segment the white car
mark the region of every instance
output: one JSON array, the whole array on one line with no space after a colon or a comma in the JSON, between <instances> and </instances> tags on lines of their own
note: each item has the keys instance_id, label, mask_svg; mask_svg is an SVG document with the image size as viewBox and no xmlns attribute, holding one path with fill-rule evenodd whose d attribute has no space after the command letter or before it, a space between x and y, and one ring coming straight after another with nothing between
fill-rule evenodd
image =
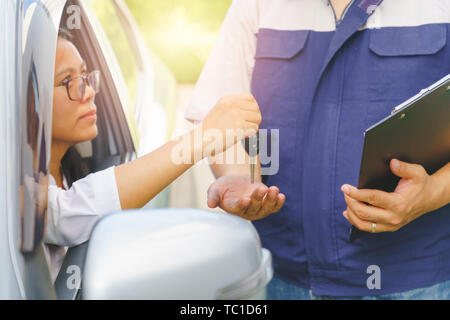
<instances>
[{"instance_id":1,"label":"white car","mask_svg":"<svg viewBox=\"0 0 450 320\"><path fill-rule=\"evenodd\" d=\"M90 173L131 160L154 149L167 141L173 127L176 83L173 76L159 59L146 48L135 22L123 0L1 0L0 5L0 63L2 71L0 75L0 262L0 299L226 299L263 298L266 285L272 276L271 253L262 247L257 234L251 223L230 214L190 209L167 209L168 199L167 189L151 201L144 209L107 215L97 223L89 242L69 249L55 283L51 281L42 243L45 223L45 212L40 205L39 199L47 190L47 179L50 153L54 62L58 29L61 25L75 34L73 41L91 69L99 69L102 75L100 92L96 96L98 111L98 138L76 146L88 164Z\"/></svg>"}]
</instances>

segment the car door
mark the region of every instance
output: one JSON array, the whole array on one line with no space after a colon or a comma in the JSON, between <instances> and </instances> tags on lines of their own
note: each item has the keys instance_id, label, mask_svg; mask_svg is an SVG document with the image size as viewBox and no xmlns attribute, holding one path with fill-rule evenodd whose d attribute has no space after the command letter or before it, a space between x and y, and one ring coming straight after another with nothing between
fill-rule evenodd
<instances>
[{"instance_id":1,"label":"car door","mask_svg":"<svg viewBox=\"0 0 450 320\"><path fill-rule=\"evenodd\" d=\"M13 298L41 299L56 298L57 294L51 280L43 240L46 218L41 199L47 196L51 139L54 64L57 36L60 23L66 26L69 18L74 14L72 4L81 8L80 3L55 0L38 0L16 1L9 0L0 2L2 17L2 30L9 30L2 34L2 65L6 67L1 78L2 97L5 107L1 109L2 128L0 138L2 151L0 177L3 183L1 190L1 204L5 209L1 214L2 228L5 228L0 247L0 253L5 262L2 266L2 296ZM134 145L118 92L113 80L114 74L110 72L102 51L87 20L80 16L81 28L73 31L78 34L78 47L85 57L89 66L101 70L103 74L102 93L96 97L96 103L102 106L98 120L99 136L89 143L78 146L89 163L89 170L92 172L133 159L136 155ZM60 274L66 274L68 270L62 269ZM76 263L83 263L78 259Z\"/></svg>"},{"instance_id":2,"label":"car door","mask_svg":"<svg viewBox=\"0 0 450 320\"><path fill-rule=\"evenodd\" d=\"M2 148L1 171L2 188L1 195L4 199L0 202L5 207L1 214L5 222L2 227L6 227L1 241L2 263L1 281L2 295L8 298L47 299L56 297L52 284L42 241L45 230L46 213L42 199L47 194L51 139L54 51L48 48L55 48L58 22L54 17L59 16L63 7L60 1L47 0L33 1L15 1L9 0L0 2L2 31L1 40L2 50L1 65L3 65L1 86L3 103L0 117L2 132L0 139Z\"/></svg>"},{"instance_id":3,"label":"car door","mask_svg":"<svg viewBox=\"0 0 450 320\"><path fill-rule=\"evenodd\" d=\"M20 147L18 128L18 122L19 114L18 105L20 77L16 76L20 58L17 46L19 31L19 9L17 3L13 1L0 1L0 30L5 31L0 33L0 64L2 68L0 75L0 129L0 175L0 261L2 261L0 268L0 299L19 299L25 296L23 281L23 260L20 253L20 243L18 239L20 235L20 216L19 199L16 192L19 188L19 176L18 155Z\"/></svg>"},{"instance_id":4,"label":"car door","mask_svg":"<svg viewBox=\"0 0 450 320\"><path fill-rule=\"evenodd\" d=\"M1 186L0 203L5 209L0 215L5 237L0 243L0 253L6 262L2 267L2 284L7 283L0 292L3 296L17 298L30 298L37 299L62 297L52 284L42 240L45 230L45 214L39 201L48 188L48 180L50 153L54 63L58 26L67 26L74 13L80 15L80 26L71 31L75 34L75 44L91 69L98 69L102 72L101 91L96 97L96 103L99 107L98 120L99 136L92 141L76 145L82 156L88 162L91 173L113 165L117 165L135 158L138 135L136 119L140 113L133 107L134 117L127 116L126 85L119 68L114 65L114 53L94 30L95 17L90 16L82 1L37 0L15 1L0 1L3 29L11 32L2 33L2 48L1 63L7 68L1 78L2 93L1 98L7 107L0 111L3 130L0 134L1 163L0 180L6 182ZM72 255L75 259L67 259L59 275L70 275L68 267L72 263L82 266L83 253ZM65 278L61 280L58 287L67 289ZM139 94L137 100L145 101Z\"/></svg>"}]
</instances>

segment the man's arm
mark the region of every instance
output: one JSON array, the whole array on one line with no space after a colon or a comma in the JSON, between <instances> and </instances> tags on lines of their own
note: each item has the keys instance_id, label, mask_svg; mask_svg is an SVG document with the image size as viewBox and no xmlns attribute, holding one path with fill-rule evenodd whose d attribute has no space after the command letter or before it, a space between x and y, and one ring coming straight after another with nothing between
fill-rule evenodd
<instances>
[{"instance_id":1,"label":"man's arm","mask_svg":"<svg viewBox=\"0 0 450 320\"><path fill-rule=\"evenodd\" d=\"M234 0L231 5L224 20L215 44L197 82L192 100L186 114L188 120L202 120L208 109L221 96L241 92L251 92L251 77L254 65L254 58L256 50L257 35L259 28L259 0ZM218 206L226 211L248 219L259 219L279 210L284 203L286 197L280 193L277 187L268 187L261 183L259 162L255 183L251 183L249 170L249 159L246 155L246 164L233 163L227 164L218 164L216 158L211 160L211 168L217 179L210 187L208 191L208 206L213 208ZM238 150L243 151L242 147L238 142L237 149L227 151L226 155Z\"/></svg>"},{"instance_id":2,"label":"man's arm","mask_svg":"<svg viewBox=\"0 0 450 320\"><path fill-rule=\"evenodd\" d=\"M435 181L432 185L436 185L434 201L433 202L435 209L442 207L450 203L450 162L432 175L431 176Z\"/></svg>"}]
</instances>

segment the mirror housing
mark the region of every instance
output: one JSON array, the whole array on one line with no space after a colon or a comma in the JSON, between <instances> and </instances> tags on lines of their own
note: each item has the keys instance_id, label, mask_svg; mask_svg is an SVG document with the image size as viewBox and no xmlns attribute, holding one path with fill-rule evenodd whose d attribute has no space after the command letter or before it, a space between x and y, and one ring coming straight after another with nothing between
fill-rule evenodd
<instances>
[{"instance_id":1,"label":"mirror housing","mask_svg":"<svg viewBox=\"0 0 450 320\"><path fill-rule=\"evenodd\" d=\"M234 299L265 299L265 287L273 275L271 255L269 251L262 248L258 234L250 222L234 215L196 209L165 209L145 210L141 209L117 213L106 216L97 223L90 240L85 263L82 286L83 299Z\"/></svg>"}]
</instances>

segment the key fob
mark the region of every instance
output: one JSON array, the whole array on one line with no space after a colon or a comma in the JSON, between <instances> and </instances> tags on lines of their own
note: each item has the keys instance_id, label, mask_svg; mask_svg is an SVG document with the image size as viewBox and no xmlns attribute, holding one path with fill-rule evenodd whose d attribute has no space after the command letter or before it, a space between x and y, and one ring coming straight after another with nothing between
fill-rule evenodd
<instances>
[{"instance_id":1,"label":"key fob","mask_svg":"<svg viewBox=\"0 0 450 320\"><path fill-rule=\"evenodd\" d=\"M259 130L255 135L242 139L241 142L245 150L251 158L252 157L257 156L259 153Z\"/></svg>"}]
</instances>

